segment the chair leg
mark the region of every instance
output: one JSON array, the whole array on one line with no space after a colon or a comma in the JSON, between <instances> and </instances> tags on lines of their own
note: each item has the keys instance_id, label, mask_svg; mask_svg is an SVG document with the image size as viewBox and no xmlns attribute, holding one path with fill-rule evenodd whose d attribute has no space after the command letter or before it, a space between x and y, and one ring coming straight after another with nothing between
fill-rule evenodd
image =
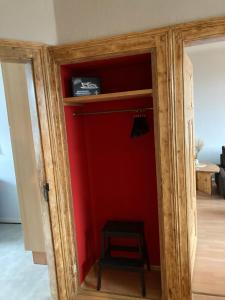
<instances>
[{"instance_id":1,"label":"chair leg","mask_svg":"<svg viewBox=\"0 0 225 300\"><path fill-rule=\"evenodd\" d=\"M150 271L151 269L150 265L150 261L149 257L147 244L145 238L144 239L144 250L147 267L147 270Z\"/></svg>"},{"instance_id":2,"label":"chair leg","mask_svg":"<svg viewBox=\"0 0 225 300\"><path fill-rule=\"evenodd\" d=\"M141 270L140 275L141 283L142 297L145 297L146 295L145 279L144 274L144 270Z\"/></svg>"},{"instance_id":3,"label":"chair leg","mask_svg":"<svg viewBox=\"0 0 225 300\"><path fill-rule=\"evenodd\" d=\"M101 283L102 269L101 265L99 265L98 272L97 287L98 292L101 288Z\"/></svg>"}]
</instances>

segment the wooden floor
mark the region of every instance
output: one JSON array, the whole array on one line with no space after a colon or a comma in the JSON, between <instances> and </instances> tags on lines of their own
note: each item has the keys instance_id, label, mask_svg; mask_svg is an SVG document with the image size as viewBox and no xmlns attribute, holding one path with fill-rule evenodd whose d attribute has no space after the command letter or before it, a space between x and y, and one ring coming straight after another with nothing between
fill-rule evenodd
<instances>
[{"instance_id":1,"label":"wooden floor","mask_svg":"<svg viewBox=\"0 0 225 300\"><path fill-rule=\"evenodd\" d=\"M193 294L193 300L224 300L225 298L225 297L215 296L211 296L203 294L204 295L198 294Z\"/></svg>"},{"instance_id":2,"label":"wooden floor","mask_svg":"<svg viewBox=\"0 0 225 300\"><path fill-rule=\"evenodd\" d=\"M109 269L104 269L102 277L102 285L101 292L103 297L105 293L121 295L121 300L123 296L131 296L135 299L142 298L141 294L140 275L134 272L129 272L121 270ZM157 299L155 300L161 299L161 284L160 271L149 271L151 272L146 271L145 275L146 289L146 298L149 299ZM85 291L93 292L97 293L96 289L97 275L95 266L90 272L86 278L84 283L82 287ZM106 298L100 298L103 299L108 299Z\"/></svg>"},{"instance_id":3,"label":"wooden floor","mask_svg":"<svg viewBox=\"0 0 225 300\"><path fill-rule=\"evenodd\" d=\"M198 242L193 281L193 300L225 300L225 200L217 196L208 196L199 193L197 201L198 215ZM132 299L138 299L142 298L140 293L140 282L137 274L115 270L105 270L103 275L101 295L101 300L109 299L109 294L116 294L121 295L120 299L127 299L126 296L130 296L135 297ZM146 272L147 298L150 299L161 299L160 272L155 271L150 273ZM96 291L96 270L94 267L86 278L83 287L83 291L88 293L85 295L79 297L79 300L89 300L88 294L96 295L96 297L90 299L99 299L99 295Z\"/></svg>"},{"instance_id":4,"label":"wooden floor","mask_svg":"<svg viewBox=\"0 0 225 300\"><path fill-rule=\"evenodd\" d=\"M225 299L225 200L218 196L208 196L202 193L197 195L198 223L198 241L195 264L193 282L193 292L199 294L194 296L194 300L214 300ZM206 294L214 295L212 296L207 296Z\"/></svg>"}]
</instances>

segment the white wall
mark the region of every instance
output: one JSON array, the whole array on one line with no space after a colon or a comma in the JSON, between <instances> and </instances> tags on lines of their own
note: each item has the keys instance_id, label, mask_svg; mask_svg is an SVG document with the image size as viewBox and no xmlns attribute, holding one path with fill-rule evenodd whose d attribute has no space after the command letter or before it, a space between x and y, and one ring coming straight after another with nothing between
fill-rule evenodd
<instances>
[{"instance_id":1,"label":"white wall","mask_svg":"<svg viewBox=\"0 0 225 300\"><path fill-rule=\"evenodd\" d=\"M225 42L222 42L209 45L203 45L191 47L187 50L192 61L194 70L194 94L195 118L196 138L199 138L203 140L205 145L199 156L199 160L211 161L218 164L220 160L221 146L225 144Z\"/></svg>"},{"instance_id":2,"label":"white wall","mask_svg":"<svg viewBox=\"0 0 225 300\"><path fill-rule=\"evenodd\" d=\"M92 39L104 36L108 36L135 31L139 31L171 24L190 21L196 19L225 15L225 1L223 0L161 0L65 0L55 0L55 6L57 30L59 43L69 42Z\"/></svg>"},{"instance_id":3,"label":"white wall","mask_svg":"<svg viewBox=\"0 0 225 300\"><path fill-rule=\"evenodd\" d=\"M57 43L57 39L55 19L54 11L53 0L0 0L0 38L12 39L16 39L29 41L42 42L50 44L54 44Z\"/></svg>"},{"instance_id":4,"label":"white wall","mask_svg":"<svg viewBox=\"0 0 225 300\"><path fill-rule=\"evenodd\" d=\"M69 42L92 39L99 37L108 36L135 31L141 31L147 29L208 17L221 16L225 16L225 5L224 0L188 0L104 0L4 0L0 0L0 38L13 39L42 42L50 44Z\"/></svg>"},{"instance_id":5,"label":"white wall","mask_svg":"<svg viewBox=\"0 0 225 300\"><path fill-rule=\"evenodd\" d=\"M6 103L2 76L1 65L0 66L0 222L20 222L19 207L19 202L17 193L15 173L10 135L9 125L8 121Z\"/></svg>"}]
</instances>

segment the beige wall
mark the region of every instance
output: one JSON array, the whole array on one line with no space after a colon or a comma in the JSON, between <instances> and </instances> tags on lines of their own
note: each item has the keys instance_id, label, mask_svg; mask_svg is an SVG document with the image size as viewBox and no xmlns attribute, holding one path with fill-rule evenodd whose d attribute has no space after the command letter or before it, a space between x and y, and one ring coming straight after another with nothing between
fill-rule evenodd
<instances>
[{"instance_id":1,"label":"beige wall","mask_svg":"<svg viewBox=\"0 0 225 300\"><path fill-rule=\"evenodd\" d=\"M110 36L118 34L144 30L171 24L190 21L196 19L218 16L225 16L225 5L224 0L154 0L16 0L0 0L0 38L14 39L43 42L49 44L56 44L57 40L61 43L92 39L105 36Z\"/></svg>"},{"instance_id":2,"label":"beige wall","mask_svg":"<svg viewBox=\"0 0 225 300\"><path fill-rule=\"evenodd\" d=\"M189 21L201 18L217 16L225 16L225 1L223 0L161 0L65 0L55 0L56 20L57 25L58 39L59 43L92 39L97 37L108 36L135 31L139 31L151 28L177 23Z\"/></svg>"},{"instance_id":3,"label":"beige wall","mask_svg":"<svg viewBox=\"0 0 225 300\"><path fill-rule=\"evenodd\" d=\"M30 41L45 42L43 43L55 44L57 40L55 21L54 11L53 0L0 0L0 38L15 39Z\"/></svg>"}]
</instances>

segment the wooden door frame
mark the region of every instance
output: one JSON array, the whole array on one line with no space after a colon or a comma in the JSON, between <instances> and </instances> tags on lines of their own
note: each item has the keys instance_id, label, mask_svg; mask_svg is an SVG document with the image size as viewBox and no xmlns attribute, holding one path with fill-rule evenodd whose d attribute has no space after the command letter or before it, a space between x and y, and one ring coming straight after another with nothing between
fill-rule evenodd
<instances>
[{"instance_id":1,"label":"wooden door frame","mask_svg":"<svg viewBox=\"0 0 225 300\"><path fill-rule=\"evenodd\" d=\"M75 299L82 299L82 292L79 288L79 280L76 256L76 243L74 226L73 205L70 176L63 104L60 80L60 65L69 63L142 53L152 52L153 56L154 92L154 111L157 177L158 201L160 236L161 269L162 279L162 299L167 300L190 299L190 285L187 256L187 244L183 235L188 236L183 230L181 216L179 212L181 208L180 203L181 190L177 184L179 177L179 149L176 142L176 114L172 86L172 70L171 28L162 28L157 30L118 36L110 38L59 46L50 47L48 56L49 82L49 105L50 109L49 118L54 141L53 140L54 163L56 171L55 176L57 182L59 203L61 214L60 220L61 224L61 229L64 233L62 237L66 245L64 253L68 266L76 266L67 269L67 282L75 282ZM93 292L93 297L100 295ZM186 256L183 260L184 252ZM188 289L186 283L189 282ZM107 295L108 299L112 296Z\"/></svg>"},{"instance_id":2,"label":"wooden door frame","mask_svg":"<svg viewBox=\"0 0 225 300\"><path fill-rule=\"evenodd\" d=\"M55 188L53 168L49 131L49 127L47 115L47 96L45 82L44 52L45 46L42 44L18 41L4 40L0 40L0 62L6 62L23 63L30 62L32 63L34 84L36 97L36 103L29 103L33 114L32 119L32 131L36 138L35 141L35 155L37 166L38 177L40 180L39 184L41 189L46 180L50 183L50 189L51 200L48 204L45 200L42 193L41 203L41 207L45 240L45 245L49 270L51 294L54 300L59 299L59 289L60 285L58 284L60 277L57 272L55 260L55 253L57 253L57 249L53 240L57 238L58 233L57 232L59 225L54 223L56 223L54 213L54 202Z\"/></svg>"},{"instance_id":3,"label":"wooden door frame","mask_svg":"<svg viewBox=\"0 0 225 300\"><path fill-rule=\"evenodd\" d=\"M183 170L185 169L185 153L184 134L185 130L184 109L184 83L183 64L184 50L185 46L188 46L224 40L225 40L225 17L221 17L217 18L214 18L191 22L174 26L171 29L171 49L173 49L172 54L173 78L172 83L173 97L173 101L176 105L176 141L178 149L181 149L178 152L179 170L180 170L177 182L178 186L180 186L180 201L177 213L179 213L181 217L181 221L180 225L183 232L182 241L183 244L187 244L188 240L187 229L188 229L187 216L188 215L187 208L187 202L186 181ZM187 263L189 260L189 254L184 252L183 251L182 257ZM191 282L183 281L186 290L191 288ZM191 294L188 298L184 299L191 299Z\"/></svg>"},{"instance_id":4,"label":"wooden door frame","mask_svg":"<svg viewBox=\"0 0 225 300\"><path fill-rule=\"evenodd\" d=\"M78 61L148 52L152 52L154 59L153 71L155 75L154 82L154 111L158 200L160 231L160 241L162 284L162 299L167 300L191 300L191 281L189 264L186 189L184 169L185 167L183 85L183 55L184 45L225 38L225 18L215 18L208 20L198 21L144 32L118 36L111 38L60 46L48 47L42 44L4 40L0 40L0 61L18 62L33 61L34 75L41 135L42 148L44 156L44 165L46 179L50 185L49 203L50 221L51 227L47 235L48 262L53 276L53 284L54 298L64 300L79 299L78 276L76 258L76 246L73 221L73 205L69 170L68 153L61 90L59 79L59 66L63 64Z\"/></svg>"}]
</instances>

